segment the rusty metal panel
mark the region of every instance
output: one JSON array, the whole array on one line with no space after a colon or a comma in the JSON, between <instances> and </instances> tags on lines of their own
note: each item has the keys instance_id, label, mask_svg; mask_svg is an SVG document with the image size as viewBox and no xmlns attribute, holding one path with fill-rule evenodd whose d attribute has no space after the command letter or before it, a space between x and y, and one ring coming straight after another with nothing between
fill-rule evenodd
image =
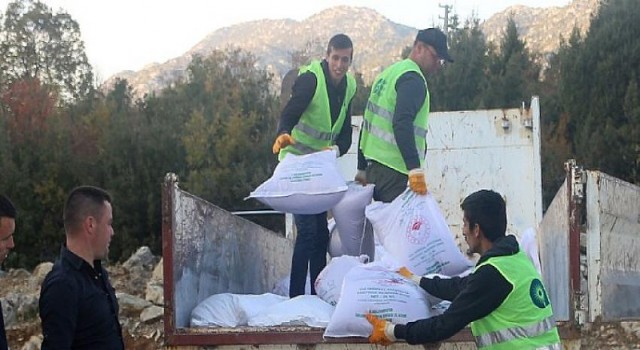
<instances>
[{"instance_id":1,"label":"rusty metal panel","mask_svg":"<svg viewBox=\"0 0 640 350\"><path fill-rule=\"evenodd\" d=\"M541 261L542 275L554 312L557 321L568 321L570 318L570 296L569 255L569 210L568 185L566 180L556 194L553 200L547 209L540 225L538 241L540 245L539 253Z\"/></svg>"},{"instance_id":2,"label":"rusty metal panel","mask_svg":"<svg viewBox=\"0 0 640 350\"><path fill-rule=\"evenodd\" d=\"M611 321L640 319L640 258L640 187L597 171L587 171L586 205L587 227L587 261L589 293L589 314L591 322L599 318L603 321Z\"/></svg>"},{"instance_id":3,"label":"rusty metal panel","mask_svg":"<svg viewBox=\"0 0 640 350\"><path fill-rule=\"evenodd\" d=\"M189 327L190 313L195 306L210 295L220 293L261 294L272 290L277 281L287 276L289 272L292 247L291 241L254 223L232 214L206 201L181 190L176 185L173 189L173 276L174 286L173 303L175 307L175 328Z\"/></svg>"}]
</instances>

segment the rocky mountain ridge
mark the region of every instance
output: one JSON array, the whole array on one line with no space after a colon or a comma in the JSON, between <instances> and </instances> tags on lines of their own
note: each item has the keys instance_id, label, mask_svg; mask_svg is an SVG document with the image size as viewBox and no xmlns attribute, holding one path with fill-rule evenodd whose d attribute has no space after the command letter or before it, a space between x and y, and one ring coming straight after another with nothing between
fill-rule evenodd
<instances>
[{"instance_id":1,"label":"rocky mountain ridge","mask_svg":"<svg viewBox=\"0 0 640 350\"><path fill-rule=\"evenodd\" d=\"M517 26L520 37L524 39L530 51L545 55L555 52L558 48L562 39L568 40L575 26L583 35L587 31L592 17L596 12L602 0L574 0L569 4L562 7L535 8L519 5L513 6L501 12L497 13L481 24L482 30L489 42L499 42L504 32L508 18L512 15Z\"/></svg>"},{"instance_id":2,"label":"rocky mountain ridge","mask_svg":"<svg viewBox=\"0 0 640 350\"><path fill-rule=\"evenodd\" d=\"M323 57L326 43L333 34L341 32L348 33L353 40L356 53L352 67L354 71L362 73L364 81L369 84L382 69L399 58L403 49L412 44L417 29L393 22L374 10L362 7L338 6L320 12L301 21L287 19L250 21L218 29L210 34L184 54L162 63L153 63L138 71L126 71L118 73L108 79L103 85L108 88L118 78L127 79L138 97L151 92L156 92L186 77L186 68L195 55L206 56L214 50L230 48L239 48L252 52L257 59L257 65L265 68L274 75L274 84L279 85L280 79L294 65L293 58L297 52L305 51L312 57ZM546 55L558 49L562 37L568 38L575 25L583 33L587 30L590 19L602 0L574 0L564 7L536 8L516 5L494 15L482 23L481 27L489 41L497 41L502 37L509 16L513 16L520 34L531 51Z\"/></svg>"}]
</instances>

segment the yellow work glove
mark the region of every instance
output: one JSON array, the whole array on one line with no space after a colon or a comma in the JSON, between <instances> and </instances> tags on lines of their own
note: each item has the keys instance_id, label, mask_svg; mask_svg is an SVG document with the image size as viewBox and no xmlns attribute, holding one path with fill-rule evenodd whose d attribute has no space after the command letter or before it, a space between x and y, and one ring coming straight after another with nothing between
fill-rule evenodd
<instances>
[{"instance_id":1,"label":"yellow work glove","mask_svg":"<svg viewBox=\"0 0 640 350\"><path fill-rule=\"evenodd\" d=\"M425 178L424 170L419 168L415 168L410 171L408 175L409 181L409 186L412 191L418 194L423 195L427 194L427 186Z\"/></svg>"},{"instance_id":2,"label":"yellow work glove","mask_svg":"<svg viewBox=\"0 0 640 350\"><path fill-rule=\"evenodd\" d=\"M370 343L382 345L386 346L396 341L395 337L394 332L395 325L385 320L381 319L370 313L367 313L365 316L368 322L372 324L373 328L372 332L368 339Z\"/></svg>"},{"instance_id":3,"label":"yellow work glove","mask_svg":"<svg viewBox=\"0 0 640 350\"><path fill-rule=\"evenodd\" d=\"M287 133L283 133L278 136L275 141L272 147L272 150L274 154L278 154L282 148L284 148L288 146L288 145L295 144L295 140Z\"/></svg>"},{"instance_id":4,"label":"yellow work glove","mask_svg":"<svg viewBox=\"0 0 640 350\"><path fill-rule=\"evenodd\" d=\"M401 267L398 271L398 273L402 275L404 277L413 281L417 284L419 285L422 277L414 274L409 270L405 267Z\"/></svg>"},{"instance_id":5,"label":"yellow work glove","mask_svg":"<svg viewBox=\"0 0 640 350\"><path fill-rule=\"evenodd\" d=\"M366 186L367 185L366 172L365 170L357 170L357 172L355 176L354 181L362 185L362 186Z\"/></svg>"}]
</instances>

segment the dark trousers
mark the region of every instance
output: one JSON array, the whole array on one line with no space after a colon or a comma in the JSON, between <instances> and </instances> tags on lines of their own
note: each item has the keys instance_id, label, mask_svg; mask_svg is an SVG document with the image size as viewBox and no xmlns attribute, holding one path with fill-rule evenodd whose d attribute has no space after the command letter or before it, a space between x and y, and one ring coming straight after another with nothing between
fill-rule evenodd
<instances>
[{"instance_id":1,"label":"dark trousers","mask_svg":"<svg viewBox=\"0 0 640 350\"><path fill-rule=\"evenodd\" d=\"M375 161L369 161L366 171L367 183L375 184L373 198L376 201L381 201L387 203L392 201L407 189L408 175L399 172Z\"/></svg>"},{"instance_id":2,"label":"dark trousers","mask_svg":"<svg viewBox=\"0 0 640 350\"><path fill-rule=\"evenodd\" d=\"M311 215L294 215L294 218L297 230L297 235L292 260L289 295L292 298L296 296L305 294L305 288L307 271L309 271L311 287L311 294L316 294L314 286L315 279L326 265L326 257L329 239L329 234L327 222L327 212Z\"/></svg>"}]
</instances>

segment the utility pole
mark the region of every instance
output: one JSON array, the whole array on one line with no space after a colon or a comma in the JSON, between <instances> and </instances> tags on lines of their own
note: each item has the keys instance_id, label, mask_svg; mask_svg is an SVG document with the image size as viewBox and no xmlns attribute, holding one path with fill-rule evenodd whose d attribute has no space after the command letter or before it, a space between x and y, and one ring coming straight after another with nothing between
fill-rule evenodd
<instances>
[{"instance_id":1,"label":"utility pole","mask_svg":"<svg viewBox=\"0 0 640 350\"><path fill-rule=\"evenodd\" d=\"M441 8L444 8L444 13L445 13L444 17L440 16L439 17L439 18L444 20L444 23L443 30L446 36L448 37L449 19L449 14L452 8L452 5L445 5L439 4L440 9Z\"/></svg>"}]
</instances>

